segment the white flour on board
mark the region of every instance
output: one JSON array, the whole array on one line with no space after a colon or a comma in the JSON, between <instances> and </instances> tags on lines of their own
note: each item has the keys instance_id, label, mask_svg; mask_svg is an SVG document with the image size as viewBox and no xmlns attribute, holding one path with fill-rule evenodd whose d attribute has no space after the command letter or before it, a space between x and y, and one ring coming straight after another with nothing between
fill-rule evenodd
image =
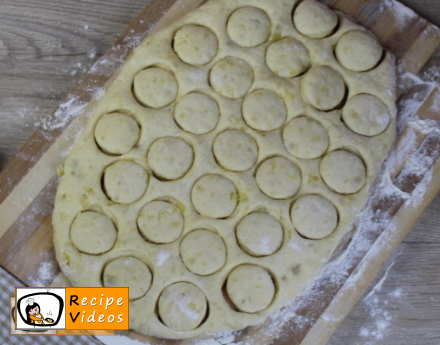
<instances>
[{"instance_id":1,"label":"white flour on board","mask_svg":"<svg viewBox=\"0 0 440 345\"><path fill-rule=\"evenodd\" d=\"M391 0L386 0L381 2L379 9L380 13L387 11L392 14L395 19L397 28L400 30L404 28L407 24L417 16L415 12L409 8L397 1Z\"/></svg>"},{"instance_id":2,"label":"white flour on board","mask_svg":"<svg viewBox=\"0 0 440 345\"><path fill-rule=\"evenodd\" d=\"M405 140L407 144L397 154L404 158L406 152L417 150L417 141L413 134L420 131L427 135L440 130L438 123L434 121L420 119L415 115L420 106L437 86L440 73L435 70L427 71L422 78L410 73L403 73L405 67L400 64L399 69L402 85L423 85L425 89L402 102L398 123L399 131L406 126L415 129L406 134ZM355 272L347 279L349 266L352 259L349 253L367 251L373 246L367 235L368 231L382 229L389 226L392 217L386 212L371 211L368 204L365 209L355 220L358 224L358 228L352 239L349 249L328 265L323 271L333 283L345 282L344 289L354 288L361 272ZM370 309L369 313L371 317L378 319L377 324L359 327L359 335L365 342L384 339L392 322L392 318L386 308L386 303L391 303L402 296L402 290L396 290L390 294L389 302L381 297L376 296L391 269L391 265L383 277L369 295L364 298L364 302ZM304 303L308 302L310 288L305 290L297 301L288 305L274 313L261 327L261 334L269 339L278 338L282 336L281 330L289 331L283 327L287 327L293 319L299 328L309 326L310 320L298 313ZM422 200L426 192L426 186L422 184L410 195L401 191L394 185L389 177L394 163L391 158L375 191L382 196L392 199L399 199L416 208ZM54 116L45 121L42 125L45 130L62 128L86 109L87 104L82 102L74 95L61 104ZM415 13L399 3L391 0L384 0L380 6L380 11L389 11L394 15L398 29L402 29L415 18ZM256 345L259 340L248 339L244 336L244 341L236 342L236 338L244 334L240 331L213 335L213 339L195 339L191 344L198 345L220 345L231 344ZM44 260L42 265L29 277L29 281L38 286L44 284L45 280L51 277L53 270L52 263ZM111 68L121 63L124 58L111 58L106 57L98 61L91 69L91 73L98 75L108 75ZM121 335L113 337L97 337L107 345L122 344L138 345L146 343L130 339ZM421 157L418 162L406 167L411 173L424 172L432 163L429 157ZM125 43L133 47L141 41L143 35L134 35ZM431 111L440 113L440 96L433 101ZM157 265L162 265L169 258L165 252L157 256ZM341 321L325 314L322 319L330 324ZM104 93L103 89L89 90L94 93L95 98L100 99ZM91 59L96 56L96 51L92 51L88 54ZM382 238L385 246L392 236L388 238ZM116 51L124 48L117 46L112 49ZM68 154L69 149L63 152L63 156ZM429 174L424 181L429 181ZM398 156L393 159L400 160ZM87 24L84 29L88 28Z\"/></svg>"}]
</instances>

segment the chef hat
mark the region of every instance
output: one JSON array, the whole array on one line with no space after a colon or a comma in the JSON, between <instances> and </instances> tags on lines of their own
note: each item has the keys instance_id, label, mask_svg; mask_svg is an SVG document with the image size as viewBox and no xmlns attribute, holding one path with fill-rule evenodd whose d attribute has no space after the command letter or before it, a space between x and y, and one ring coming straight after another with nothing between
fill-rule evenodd
<instances>
[{"instance_id":1,"label":"chef hat","mask_svg":"<svg viewBox=\"0 0 440 345\"><path fill-rule=\"evenodd\" d=\"M28 298L26 301L27 304L31 306L34 304L34 298Z\"/></svg>"}]
</instances>

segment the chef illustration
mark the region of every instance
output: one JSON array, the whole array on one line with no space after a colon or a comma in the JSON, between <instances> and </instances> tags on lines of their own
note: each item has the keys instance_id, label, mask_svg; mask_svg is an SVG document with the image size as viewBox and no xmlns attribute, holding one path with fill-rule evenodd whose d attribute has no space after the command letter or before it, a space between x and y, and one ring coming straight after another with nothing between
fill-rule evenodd
<instances>
[{"instance_id":1,"label":"chef illustration","mask_svg":"<svg viewBox=\"0 0 440 345\"><path fill-rule=\"evenodd\" d=\"M34 298L28 298L26 301L27 304L26 309L27 321L32 324L39 325L44 325L45 321L43 316L41 312L39 304L34 301Z\"/></svg>"}]
</instances>

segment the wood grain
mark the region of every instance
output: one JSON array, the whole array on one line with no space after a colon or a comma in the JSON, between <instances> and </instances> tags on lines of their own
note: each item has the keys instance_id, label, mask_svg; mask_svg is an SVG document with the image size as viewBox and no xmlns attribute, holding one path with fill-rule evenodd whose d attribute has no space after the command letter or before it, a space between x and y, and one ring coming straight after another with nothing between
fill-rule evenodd
<instances>
[{"instance_id":1,"label":"wood grain","mask_svg":"<svg viewBox=\"0 0 440 345\"><path fill-rule=\"evenodd\" d=\"M96 59L100 57L124 28L129 24L148 2L144 0L109 1L95 0L82 1L74 0L13 0L1 0L0 8L0 170L5 163L28 138L38 123L48 116ZM405 302L397 301L383 306L383 311L392 314L391 331L383 341L362 336L360 332L362 327L374 326L375 319L367 306L361 302L335 335L329 344L363 344L367 343L421 345L439 343L440 331L438 324L439 283L440 270L435 252L440 248L440 198L437 198L426 215L401 247L396 263L389 272L388 278L380 293L386 296L395 291L397 284L404 289ZM416 7L418 12L440 25L440 3L435 0L407 0L403 2ZM420 41L418 47L408 45L411 39L405 32L393 48L402 52L402 56L426 54L426 41ZM45 246L46 241L43 235L33 239L22 239L26 249L31 250L40 244ZM379 28L384 24L377 23L367 11L364 18L371 21L371 25ZM422 22L415 22L414 26L420 34L427 26ZM425 68L438 66L438 59L433 59ZM40 227L34 230L37 235L47 233ZM332 2L341 5L350 5L350 1L340 1ZM4 249L3 255L9 255L13 251Z\"/></svg>"}]
</instances>

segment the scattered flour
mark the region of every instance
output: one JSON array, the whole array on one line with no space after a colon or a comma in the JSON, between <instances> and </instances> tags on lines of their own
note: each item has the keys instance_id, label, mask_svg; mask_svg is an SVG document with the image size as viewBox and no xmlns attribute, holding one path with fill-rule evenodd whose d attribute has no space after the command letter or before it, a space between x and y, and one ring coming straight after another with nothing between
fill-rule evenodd
<instances>
[{"instance_id":1,"label":"scattered flour","mask_svg":"<svg viewBox=\"0 0 440 345\"><path fill-rule=\"evenodd\" d=\"M160 251L157 256L157 260L156 262L157 266L161 267L168 259L170 257L170 253L165 251Z\"/></svg>"},{"instance_id":2,"label":"scattered flour","mask_svg":"<svg viewBox=\"0 0 440 345\"><path fill-rule=\"evenodd\" d=\"M53 261L51 261L47 260L42 262L37 271L32 273L32 274L29 278L30 283L31 281L31 286L35 287L46 286L47 286L48 281L49 282L53 279L53 275L54 271L56 271L55 265Z\"/></svg>"}]
</instances>

